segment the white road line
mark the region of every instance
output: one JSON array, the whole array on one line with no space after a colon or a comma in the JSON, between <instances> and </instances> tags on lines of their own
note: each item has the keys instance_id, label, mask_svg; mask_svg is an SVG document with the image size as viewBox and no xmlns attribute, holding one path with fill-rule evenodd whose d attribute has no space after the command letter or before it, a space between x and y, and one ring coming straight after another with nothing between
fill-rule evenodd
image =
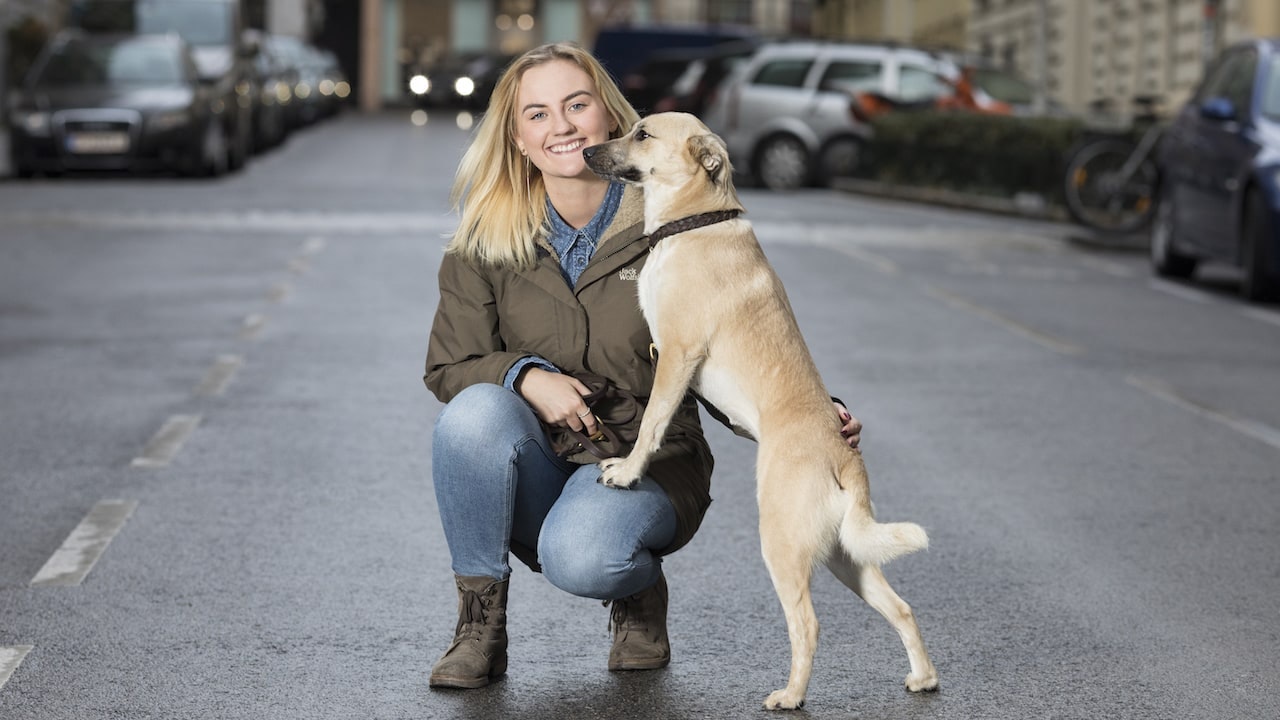
<instances>
[{"instance_id":1,"label":"white road line","mask_svg":"<svg viewBox=\"0 0 1280 720\"><path fill-rule=\"evenodd\" d=\"M147 444L140 456L134 458L131 463L132 467L155 468L167 466L176 455L188 437L197 427L201 419L200 415L174 415L168 418Z\"/></svg>"},{"instance_id":2,"label":"white road line","mask_svg":"<svg viewBox=\"0 0 1280 720\"><path fill-rule=\"evenodd\" d=\"M96 504L31 581L30 585L34 587L65 586L78 586L94 566L112 540L132 514L138 505L137 501L105 500Z\"/></svg>"},{"instance_id":3,"label":"white road line","mask_svg":"<svg viewBox=\"0 0 1280 720\"><path fill-rule=\"evenodd\" d=\"M281 303L292 293L292 284L288 282L280 282L272 286L268 293L268 300L273 303Z\"/></svg>"},{"instance_id":4,"label":"white road line","mask_svg":"<svg viewBox=\"0 0 1280 720\"><path fill-rule=\"evenodd\" d=\"M326 246L326 240L322 237L311 237L306 240L301 249L301 253L305 255L315 255L322 251Z\"/></svg>"},{"instance_id":5,"label":"white road line","mask_svg":"<svg viewBox=\"0 0 1280 720\"><path fill-rule=\"evenodd\" d=\"M24 658L34 647L30 645L18 645L16 646L0 647L0 690L5 686Z\"/></svg>"},{"instance_id":6,"label":"white road line","mask_svg":"<svg viewBox=\"0 0 1280 720\"><path fill-rule=\"evenodd\" d=\"M1227 412L1215 409L1180 395L1166 383L1154 378L1138 375L1130 375L1125 378L1127 383L1163 400L1276 448L1280 450L1280 430L1261 422L1235 416Z\"/></svg>"},{"instance_id":7,"label":"white road line","mask_svg":"<svg viewBox=\"0 0 1280 720\"><path fill-rule=\"evenodd\" d=\"M266 316L255 313L247 316L243 319L239 337L244 340L253 339L259 335L266 323Z\"/></svg>"},{"instance_id":8,"label":"white road line","mask_svg":"<svg viewBox=\"0 0 1280 720\"><path fill-rule=\"evenodd\" d=\"M307 256L300 256L290 260L288 264L288 268L290 272L296 275L302 275L307 273L310 266Z\"/></svg>"},{"instance_id":9,"label":"white road line","mask_svg":"<svg viewBox=\"0 0 1280 720\"><path fill-rule=\"evenodd\" d=\"M1212 296L1204 292L1166 281L1153 279L1149 281L1149 287L1160 292L1192 302L1199 304L1207 304L1215 300Z\"/></svg>"},{"instance_id":10,"label":"white road line","mask_svg":"<svg viewBox=\"0 0 1280 720\"><path fill-rule=\"evenodd\" d=\"M196 394L200 396L221 396L243 363L243 359L236 355L220 355L196 389Z\"/></svg>"},{"instance_id":11,"label":"white road line","mask_svg":"<svg viewBox=\"0 0 1280 720\"><path fill-rule=\"evenodd\" d=\"M968 300L937 288L929 288L927 293L954 307L974 313L1005 328L1015 334L1030 340L1056 353L1067 355L1078 355L1084 352L1083 348L1067 341L1043 333L994 311L975 304Z\"/></svg>"},{"instance_id":12,"label":"white road line","mask_svg":"<svg viewBox=\"0 0 1280 720\"><path fill-rule=\"evenodd\" d=\"M1241 314L1248 318L1256 320L1275 326L1280 327L1280 314L1274 311L1266 310L1259 308L1247 307L1240 310Z\"/></svg>"}]
</instances>

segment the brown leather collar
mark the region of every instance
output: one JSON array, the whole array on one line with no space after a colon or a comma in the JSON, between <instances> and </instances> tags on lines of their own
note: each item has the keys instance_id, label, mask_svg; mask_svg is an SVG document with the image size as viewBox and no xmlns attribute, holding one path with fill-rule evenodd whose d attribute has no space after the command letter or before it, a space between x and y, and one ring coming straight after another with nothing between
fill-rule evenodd
<instances>
[{"instance_id":1,"label":"brown leather collar","mask_svg":"<svg viewBox=\"0 0 1280 720\"><path fill-rule=\"evenodd\" d=\"M661 226L648 236L648 242L651 249L655 247L661 240L673 235L736 218L742 211L735 209L716 211L686 217L665 224Z\"/></svg>"}]
</instances>

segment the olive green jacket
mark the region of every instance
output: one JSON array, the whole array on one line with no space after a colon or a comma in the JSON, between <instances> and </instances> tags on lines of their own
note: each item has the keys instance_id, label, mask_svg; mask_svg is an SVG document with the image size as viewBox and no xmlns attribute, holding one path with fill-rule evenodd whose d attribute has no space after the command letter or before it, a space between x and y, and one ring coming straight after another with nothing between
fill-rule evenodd
<instances>
[{"instance_id":1,"label":"olive green jacket","mask_svg":"<svg viewBox=\"0 0 1280 720\"><path fill-rule=\"evenodd\" d=\"M639 189L628 186L614 218L575 287L569 288L550 243L540 241L537 264L525 270L474 265L447 253L439 269L440 299L430 336L424 382L440 401L447 403L463 389L477 383L502 384L509 369L521 358L535 354L567 372L591 371L605 376L646 403L653 384L655 366L650 351L651 337L638 305L637 278L650 250L643 232L643 196ZM689 394L672 421L663 443L647 472L665 491L677 512L677 537L661 554L671 553L692 539L710 502L709 487L713 461L701 427L695 400ZM597 459L584 451L569 458L578 464L596 463ZM512 547L519 557L536 568L528 549Z\"/></svg>"}]
</instances>

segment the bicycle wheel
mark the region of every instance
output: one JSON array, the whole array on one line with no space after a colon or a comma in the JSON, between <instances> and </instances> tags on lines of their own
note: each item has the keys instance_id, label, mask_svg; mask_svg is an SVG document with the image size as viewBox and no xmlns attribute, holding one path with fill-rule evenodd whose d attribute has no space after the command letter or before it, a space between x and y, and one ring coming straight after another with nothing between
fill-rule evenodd
<instances>
[{"instance_id":1,"label":"bicycle wheel","mask_svg":"<svg viewBox=\"0 0 1280 720\"><path fill-rule=\"evenodd\" d=\"M1117 140L1101 140L1084 145L1072 157L1067 167L1064 185L1064 197L1068 213L1078 223L1103 232L1120 233L1134 232L1146 226L1150 221L1155 208L1155 194L1158 184L1158 170L1151 158L1144 158L1130 176L1124 177L1122 170L1135 148L1133 144Z\"/></svg>"}]
</instances>

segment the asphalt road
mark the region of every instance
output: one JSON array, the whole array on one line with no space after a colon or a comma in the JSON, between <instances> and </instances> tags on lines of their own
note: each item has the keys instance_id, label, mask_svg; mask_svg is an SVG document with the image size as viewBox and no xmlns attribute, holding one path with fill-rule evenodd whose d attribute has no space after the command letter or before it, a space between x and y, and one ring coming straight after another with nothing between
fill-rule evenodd
<instances>
[{"instance_id":1,"label":"asphalt road","mask_svg":"<svg viewBox=\"0 0 1280 720\"><path fill-rule=\"evenodd\" d=\"M418 127L395 114L345 117L301 134L239 174L215 181L89 178L0 183L0 714L6 720L121 718L763 718L762 699L784 683L789 654L783 618L757 550L751 444L706 420L717 463L711 508L696 540L668 560L674 662L661 672L608 674L607 608L562 593L522 567L512 577L510 669L504 681L475 692L431 692L425 677L452 634L456 603L430 482L429 434L439 406L419 380L448 215L447 186L468 133L444 112ZM905 692L906 654L888 625L824 572L813 583L823 632L806 708L793 716L819 718L1280 718L1280 558L1280 312L1237 301L1230 273L1212 270L1194 285L1152 281L1141 256L1071 244L1067 227L813 191L785 195L743 189L749 216L784 282L828 385L865 422L863 445L880 518L921 522L931 533L931 549L888 565L888 579L914 608L942 681L937 694Z\"/></svg>"}]
</instances>

